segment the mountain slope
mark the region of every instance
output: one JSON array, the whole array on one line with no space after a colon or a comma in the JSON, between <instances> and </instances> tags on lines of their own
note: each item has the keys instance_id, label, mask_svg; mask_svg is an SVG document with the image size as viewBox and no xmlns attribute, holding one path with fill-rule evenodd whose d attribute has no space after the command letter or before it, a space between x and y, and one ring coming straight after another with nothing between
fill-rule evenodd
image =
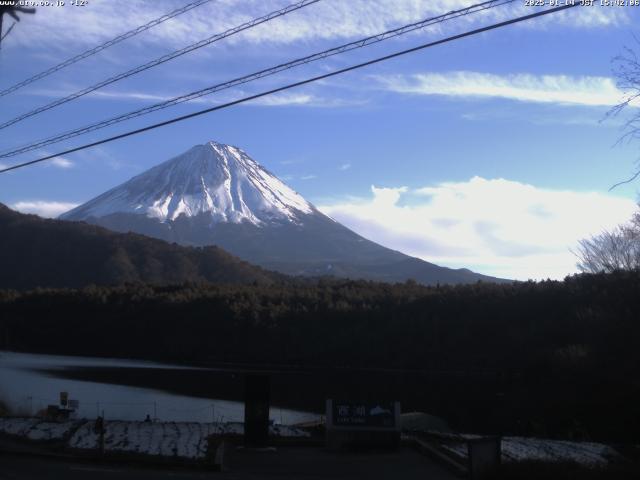
<instances>
[{"instance_id":1,"label":"mountain slope","mask_svg":"<svg viewBox=\"0 0 640 480\"><path fill-rule=\"evenodd\" d=\"M65 220L84 221L122 232L132 231L184 245L198 246L217 245L249 262L287 274L304 275L332 275L395 282L413 279L424 284L447 283L471 283L479 280L499 281L464 269L444 268L381 246L362 237L320 212L311 204L237 147L210 142L192 148L183 154L158 165L61 216Z\"/></svg>"},{"instance_id":2,"label":"mountain slope","mask_svg":"<svg viewBox=\"0 0 640 480\"><path fill-rule=\"evenodd\" d=\"M160 284L205 281L227 283L272 283L280 279L280 275L250 265L214 246L203 248L190 248L171 244L136 234L115 233L103 228L91 225L43 219L34 215L26 215L15 212L0 203L0 288L27 289L38 287L82 287L90 284L105 285L137 281Z\"/></svg>"}]
</instances>

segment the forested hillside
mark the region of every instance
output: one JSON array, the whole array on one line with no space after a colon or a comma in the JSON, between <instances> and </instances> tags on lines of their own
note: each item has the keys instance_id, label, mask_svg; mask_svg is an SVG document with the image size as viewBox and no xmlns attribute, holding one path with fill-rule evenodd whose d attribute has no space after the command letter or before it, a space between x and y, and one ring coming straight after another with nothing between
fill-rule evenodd
<instances>
[{"instance_id":1,"label":"forested hillside","mask_svg":"<svg viewBox=\"0 0 640 480\"><path fill-rule=\"evenodd\" d=\"M34 215L19 214L0 203L0 288L26 289L40 287L79 287L91 284L102 285L116 285L135 281L157 284L204 281L213 282L246 283L256 282L269 283L285 277L251 265L216 247L191 248L179 246L136 234L115 233L100 227L85 224L43 219Z\"/></svg>"},{"instance_id":2,"label":"forested hillside","mask_svg":"<svg viewBox=\"0 0 640 480\"><path fill-rule=\"evenodd\" d=\"M5 348L52 353L135 357L210 364L222 362L295 365L302 368L396 369L402 372L419 372L418 377L395 379L390 392L406 399L413 408L437 408L473 428L498 414L511 431L532 434L569 434L592 438L618 439L635 435L640 429L640 385L637 374L640 367L640 272L621 272L609 274L575 276L559 281L472 285L451 287L423 287L411 282L393 285L367 282L326 281L293 285L234 286L189 284L171 287L136 285L111 288L94 287L81 290L40 290L26 293L4 292L0 295L1 338ZM385 382L372 380L370 389L385 389ZM500 423L494 418L486 427ZM320 375L315 387L324 381Z\"/></svg>"}]
</instances>

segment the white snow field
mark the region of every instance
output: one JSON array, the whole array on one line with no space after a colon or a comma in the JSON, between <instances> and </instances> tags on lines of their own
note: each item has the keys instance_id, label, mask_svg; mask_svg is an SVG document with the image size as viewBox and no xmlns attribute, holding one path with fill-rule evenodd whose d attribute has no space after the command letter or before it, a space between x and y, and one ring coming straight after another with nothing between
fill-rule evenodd
<instances>
[{"instance_id":1,"label":"white snow field","mask_svg":"<svg viewBox=\"0 0 640 480\"><path fill-rule=\"evenodd\" d=\"M105 425L106 429L105 438L105 450L138 453L161 456L172 456L190 459L202 459L207 455L208 442L207 438L211 435L232 434L239 435L243 434L243 424L237 423L214 424L210 423L178 422L142 422L108 421ZM69 441L69 447L80 449L98 449L99 436L93 431L93 422L88 422L78 429ZM271 435L285 437L307 437L311 435L307 432L294 427L282 426L271 426Z\"/></svg>"},{"instance_id":2,"label":"white snow field","mask_svg":"<svg viewBox=\"0 0 640 480\"><path fill-rule=\"evenodd\" d=\"M222 434L241 435L244 429L243 424L237 423L156 422L107 421L105 425L105 451L135 453L155 456L174 457L197 460L206 458L209 436ZM32 418L0 418L0 433L15 435L34 440L63 440L70 436L66 445L72 449L87 450L96 450L99 445L99 435L94 432L94 421L72 420L61 422L48 422ZM271 425L270 435L280 437L310 437L308 432L295 427L279 425Z\"/></svg>"},{"instance_id":3,"label":"white snow field","mask_svg":"<svg viewBox=\"0 0 640 480\"><path fill-rule=\"evenodd\" d=\"M45 441L50 440L61 440L67 436L71 431L82 423L77 421L68 421L63 423L42 421L36 418L0 418L0 432L23 437L33 440Z\"/></svg>"},{"instance_id":4,"label":"white snow field","mask_svg":"<svg viewBox=\"0 0 640 480\"><path fill-rule=\"evenodd\" d=\"M244 426L240 422L218 423L114 421L106 421L105 450L199 460L207 456L208 436L226 434L243 435ZM589 466L604 466L619 455L612 447L603 444L588 442L577 442L521 437L502 437L502 461L507 462L534 460L556 462L570 461ZM67 446L74 449L89 450L98 448L99 437L94 431L94 421L70 420L62 422L51 422L33 418L0 418L0 433L14 435L37 441L67 440ZM464 440L478 438L478 435L450 435L440 446L463 461L467 458L467 446ZM277 437L298 438L310 437L310 433L297 427L281 425L271 425L270 434Z\"/></svg>"},{"instance_id":5,"label":"white snow field","mask_svg":"<svg viewBox=\"0 0 640 480\"><path fill-rule=\"evenodd\" d=\"M502 462L534 461L559 462L572 461L587 466L605 466L614 458L620 455L612 448L603 444L588 442L577 442L521 437L502 437ZM457 443L455 444L441 444L443 448L461 459L466 460L468 452L466 443Z\"/></svg>"}]
</instances>

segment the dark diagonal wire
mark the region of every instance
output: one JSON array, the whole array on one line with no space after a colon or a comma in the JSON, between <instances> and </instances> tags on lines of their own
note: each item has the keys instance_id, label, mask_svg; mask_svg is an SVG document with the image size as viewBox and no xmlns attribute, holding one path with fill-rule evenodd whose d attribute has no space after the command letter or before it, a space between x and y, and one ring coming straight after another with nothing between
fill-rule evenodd
<instances>
[{"instance_id":1,"label":"dark diagonal wire","mask_svg":"<svg viewBox=\"0 0 640 480\"><path fill-rule=\"evenodd\" d=\"M0 124L0 129L6 128L23 120L71 101L111 84L139 73L169 61L193 51L238 33L305 7L320 1L321 0L303 0L288 6L225 31L214 35L176 51L170 53L162 56L154 60L102 81L96 84L40 107Z\"/></svg>"},{"instance_id":2,"label":"dark diagonal wire","mask_svg":"<svg viewBox=\"0 0 640 480\"><path fill-rule=\"evenodd\" d=\"M438 23L514 2L516 0L492 0L473 5L462 9L453 11L371 36L269 68L164 101L63 133L0 153L0 158L6 158L41 148L88 133L125 121L220 91L276 74L280 72L336 55L377 43Z\"/></svg>"},{"instance_id":3,"label":"dark diagonal wire","mask_svg":"<svg viewBox=\"0 0 640 480\"><path fill-rule=\"evenodd\" d=\"M212 0L198 0L175 10L134 29L107 41L97 46L68 59L52 67L22 81L12 86L0 91L0 97L7 95L15 91L50 75L62 69L88 57L96 54L116 44L128 39L162 23L170 19L180 15Z\"/></svg>"},{"instance_id":4,"label":"dark diagonal wire","mask_svg":"<svg viewBox=\"0 0 640 480\"><path fill-rule=\"evenodd\" d=\"M522 16L466 32L397 52L321 75L310 78L256 94L233 101L174 118L158 123L110 137L30 161L4 168L0 172L3 173L38 163L60 156L65 155L131 136L216 111L224 109L253 100L338 75L428 48L517 23L579 6L579 2L572 3Z\"/></svg>"}]
</instances>

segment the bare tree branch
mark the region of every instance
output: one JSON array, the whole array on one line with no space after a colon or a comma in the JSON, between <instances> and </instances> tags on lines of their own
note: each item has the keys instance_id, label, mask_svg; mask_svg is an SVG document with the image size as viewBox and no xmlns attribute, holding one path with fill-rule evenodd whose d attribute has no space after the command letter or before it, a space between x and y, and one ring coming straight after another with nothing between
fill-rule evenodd
<instances>
[{"instance_id":1,"label":"bare tree branch","mask_svg":"<svg viewBox=\"0 0 640 480\"><path fill-rule=\"evenodd\" d=\"M621 181L611 186L608 190L610 192L617 187L621 185L633 182L639 175L640 177L640 170L637 170L631 177L623 181Z\"/></svg>"},{"instance_id":2,"label":"bare tree branch","mask_svg":"<svg viewBox=\"0 0 640 480\"><path fill-rule=\"evenodd\" d=\"M612 61L613 65L612 69L616 80L616 85L618 89L624 93L622 101L611 108L605 115L604 120L618 116L629 107L640 101L640 60L635 49L625 46L622 54L615 57ZM622 129L623 133L614 145L626 144L636 140L640 140L640 113L634 113L625 123ZM609 192L621 185L633 182L640 176L640 167L627 179L619 182L610 187ZM640 46L640 40L635 34L633 37L638 49Z\"/></svg>"},{"instance_id":3,"label":"bare tree branch","mask_svg":"<svg viewBox=\"0 0 640 480\"><path fill-rule=\"evenodd\" d=\"M636 212L630 222L621 225L610 231L605 231L590 238L581 240L577 251L572 252L577 256L579 261L577 266L580 271L593 273L602 272L612 272L618 270L633 270L640 269L640 212Z\"/></svg>"}]
</instances>

